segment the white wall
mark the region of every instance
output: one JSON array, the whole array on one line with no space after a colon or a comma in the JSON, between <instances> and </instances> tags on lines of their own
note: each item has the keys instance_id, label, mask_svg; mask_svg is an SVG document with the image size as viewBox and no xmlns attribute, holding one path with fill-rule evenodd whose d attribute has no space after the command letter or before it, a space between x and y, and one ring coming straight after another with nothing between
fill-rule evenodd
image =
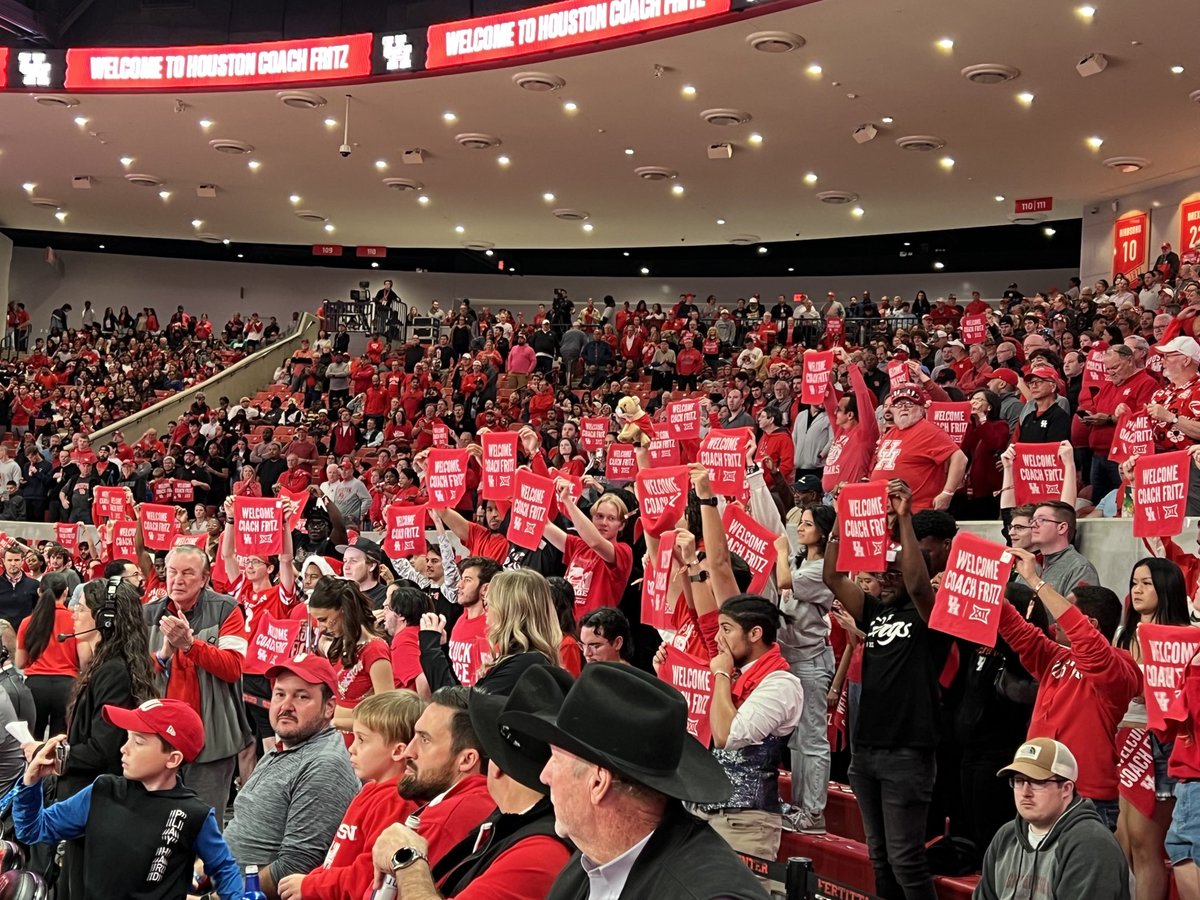
<instances>
[{"instance_id":1,"label":"white wall","mask_svg":"<svg viewBox=\"0 0 1200 900\"><path fill-rule=\"evenodd\" d=\"M1125 194L1115 199L1118 209L1113 212L1114 197L1103 198L1086 205L1082 210L1081 273L1083 284L1090 285L1100 277L1112 281L1113 267L1113 228L1116 218L1136 212L1148 212L1150 216L1149 264L1153 264L1164 241L1171 243L1173 251L1181 254L1187 248L1180 245L1180 203L1200 198L1200 176L1154 188Z\"/></svg>"},{"instance_id":2,"label":"white wall","mask_svg":"<svg viewBox=\"0 0 1200 900\"><path fill-rule=\"evenodd\" d=\"M780 278L686 279L514 276L398 272L220 262L123 256L100 253L61 252L62 275L44 263L42 249L16 248L13 253L10 287L12 299L25 302L32 316L35 334L44 334L51 309L69 301L73 308L71 323L76 324L85 299L91 299L99 317L106 306L155 307L163 323L179 303L194 313L207 312L220 326L234 311L276 315L285 325L294 309L315 310L323 299L347 299L359 280L369 280L374 290L391 277L400 296L423 311L437 298L445 309L448 299L470 297L476 306L487 302L520 308L550 301L554 287L565 287L577 303L611 293L619 301L644 299L651 303L672 301L687 290L703 298L710 293L727 302L757 291L765 298L802 291L821 299L829 289L844 297L869 289L874 297L899 293L910 299L922 288L932 297L955 291L960 296L978 289L987 297L998 297L1012 280L1028 293L1053 286L1065 287L1072 270L1045 270L927 275L808 277L798 274Z\"/></svg>"}]
</instances>

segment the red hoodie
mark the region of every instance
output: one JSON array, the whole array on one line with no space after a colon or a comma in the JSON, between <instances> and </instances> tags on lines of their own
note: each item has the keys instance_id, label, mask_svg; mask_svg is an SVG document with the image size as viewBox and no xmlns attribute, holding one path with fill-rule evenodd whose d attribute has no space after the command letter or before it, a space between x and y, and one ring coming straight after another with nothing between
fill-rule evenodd
<instances>
[{"instance_id":1,"label":"red hoodie","mask_svg":"<svg viewBox=\"0 0 1200 900\"><path fill-rule=\"evenodd\" d=\"M1127 651L1113 648L1079 610L1072 605L1057 621L1072 643L1064 648L1022 617L1011 604L1003 602L998 632L1018 654L1021 662L1040 683L1027 738L1047 737L1059 740L1071 750L1079 764L1078 794L1089 799L1110 800L1118 797L1116 730L1132 698L1142 692L1142 674Z\"/></svg>"},{"instance_id":2,"label":"red hoodie","mask_svg":"<svg viewBox=\"0 0 1200 900\"><path fill-rule=\"evenodd\" d=\"M374 880L372 852L376 838L393 823L404 820L415 808L413 802L401 798L397 792L398 776L382 782L368 782L350 804L336 832L323 864L304 877L301 888L303 896L323 897L327 900L359 900L368 895Z\"/></svg>"}]
</instances>

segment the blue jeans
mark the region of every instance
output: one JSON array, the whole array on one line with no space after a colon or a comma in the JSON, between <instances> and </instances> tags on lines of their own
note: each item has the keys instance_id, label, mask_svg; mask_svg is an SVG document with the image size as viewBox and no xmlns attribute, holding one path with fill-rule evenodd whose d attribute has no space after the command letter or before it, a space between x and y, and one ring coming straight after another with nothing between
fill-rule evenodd
<instances>
[{"instance_id":1,"label":"blue jeans","mask_svg":"<svg viewBox=\"0 0 1200 900\"><path fill-rule=\"evenodd\" d=\"M791 752L792 805L813 815L822 813L827 800L831 753L828 739L827 696L834 673L834 655L831 647L826 647L820 654L810 659L792 662L789 670L800 679L803 690L803 709L799 724L790 737L788 746Z\"/></svg>"},{"instance_id":2,"label":"blue jeans","mask_svg":"<svg viewBox=\"0 0 1200 900\"><path fill-rule=\"evenodd\" d=\"M860 747L854 747L849 771L849 780L861 810L869 854L875 873L875 895L886 900L937 900L925 850L926 822L936 774L936 758L934 749Z\"/></svg>"}]
</instances>

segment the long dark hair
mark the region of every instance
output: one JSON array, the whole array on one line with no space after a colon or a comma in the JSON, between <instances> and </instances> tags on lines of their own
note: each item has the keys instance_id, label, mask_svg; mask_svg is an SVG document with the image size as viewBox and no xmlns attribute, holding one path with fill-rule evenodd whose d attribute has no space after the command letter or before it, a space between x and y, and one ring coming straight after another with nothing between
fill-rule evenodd
<instances>
[{"instance_id":1,"label":"long dark hair","mask_svg":"<svg viewBox=\"0 0 1200 900\"><path fill-rule=\"evenodd\" d=\"M371 601L362 593L357 584L342 578L323 576L316 584L308 601L309 608L333 609L342 613L341 634L333 637L327 655L330 661L340 660L344 668L350 668L357 663L359 648L364 629L374 635L379 635L379 628L375 621Z\"/></svg>"},{"instance_id":2,"label":"long dark hair","mask_svg":"<svg viewBox=\"0 0 1200 900\"><path fill-rule=\"evenodd\" d=\"M40 582L37 601L31 615L25 637L26 650L30 662L36 661L46 649L53 635L55 616L60 603L67 591L67 579L61 574L56 572L44 575Z\"/></svg>"},{"instance_id":3,"label":"long dark hair","mask_svg":"<svg viewBox=\"0 0 1200 900\"><path fill-rule=\"evenodd\" d=\"M1137 561L1131 569L1130 584L1132 589L1134 573L1143 566L1149 570L1157 598L1157 607L1152 618L1153 624L1174 625L1190 625L1186 583L1178 564L1165 559L1154 557L1147 557ZM1125 609L1116 643L1117 647L1128 650L1137 643L1137 630L1140 618L1130 602Z\"/></svg>"},{"instance_id":4,"label":"long dark hair","mask_svg":"<svg viewBox=\"0 0 1200 900\"><path fill-rule=\"evenodd\" d=\"M135 587L124 581L116 587L114 594L115 616L112 632L100 631L100 641L89 663L76 680L69 700L67 716L69 722L79 698L85 693L95 672L103 665L112 660L119 661L129 672L134 704L161 697L161 686L159 678L151 667L147 627L143 619L141 600ZM85 603L94 616L104 608L108 596L109 584L104 578L85 583L80 601Z\"/></svg>"},{"instance_id":5,"label":"long dark hair","mask_svg":"<svg viewBox=\"0 0 1200 900\"><path fill-rule=\"evenodd\" d=\"M826 504L814 503L803 507L801 513L808 511L812 516L814 524L821 534L818 546L822 558L826 554L829 536L834 528L836 520L836 513L833 507ZM807 558L807 549L802 546L796 557L796 565L802 564Z\"/></svg>"}]
</instances>

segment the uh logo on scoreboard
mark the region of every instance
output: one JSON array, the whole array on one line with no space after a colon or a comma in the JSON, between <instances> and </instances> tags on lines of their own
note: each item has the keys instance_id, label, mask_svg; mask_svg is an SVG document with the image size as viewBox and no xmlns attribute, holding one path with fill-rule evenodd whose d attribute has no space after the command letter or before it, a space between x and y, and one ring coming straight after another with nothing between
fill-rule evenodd
<instances>
[{"instance_id":1,"label":"uh logo on scoreboard","mask_svg":"<svg viewBox=\"0 0 1200 900\"><path fill-rule=\"evenodd\" d=\"M372 59L372 74L377 75L392 75L420 71L425 68L427 42L425 29L413 29L405 32L376 33Z\"/></svg>"},{"instance_id":2,"label":"uh logo on scoreboard","mask_svg":"<svg viewBox=\"0 0 1200 900\"><path fill-rule=\"evenodd\" d=\"M59 89L63 88L66 66L66 58L65 51L48 49L28 50L11 49L5 48L7 59L0 55L0 61L3 61L3 75L0 75L0 85L16 89Z\"/></svg>"}]
</instances>

